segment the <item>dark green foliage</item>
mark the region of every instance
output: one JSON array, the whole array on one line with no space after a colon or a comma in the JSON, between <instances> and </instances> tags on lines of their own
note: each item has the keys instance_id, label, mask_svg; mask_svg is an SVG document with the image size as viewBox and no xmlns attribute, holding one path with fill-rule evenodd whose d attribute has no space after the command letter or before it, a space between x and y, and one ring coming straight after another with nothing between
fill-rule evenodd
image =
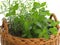
<instances>
[{"instance_id":1,"label":"dark green foliage","mask_svg":"<svg viewBox=\"0 0 60 45\"><path fill-rule=\"evenodd\" d=\"M45 9L46 3L46 2L41 3L41 5L39 2L35 2L34 1L33 6L31 9L27 11L26 9L26 5L23 4L25 3L21 3L22 5L21 6L23 7L20 7L18 3L13 6L9 7L9 11L6 15L9 19L9 32L13 35L25 38L42 38L49 39L51 34L52 34L56 35L57 33L57 28L55 27L58 23L49 19L46 18L46 16L50 16L50 15L49 11ZM17 10L19 10L17 9L21 8L20 12L17 16L16 11ZM51 24L48 23L49 21L50 23Z\"/></svg>"}]
</instances>

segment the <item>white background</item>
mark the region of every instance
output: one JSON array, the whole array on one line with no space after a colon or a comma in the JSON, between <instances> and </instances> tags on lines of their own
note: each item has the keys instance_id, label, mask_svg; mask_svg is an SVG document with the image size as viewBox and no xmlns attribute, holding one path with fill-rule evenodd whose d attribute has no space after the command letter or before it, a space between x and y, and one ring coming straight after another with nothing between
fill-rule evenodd
<instances>
[{"instance_id":1,"label":"white background","mask_svg":"<svg viewBox=\"0 0 60 45\"><path fill-rule=\"evenodd\" d=\"M37 1L43 2L47 2L47 6L48 8L46 9L50 10L51 13L55 13L59 21L60 21L60 0L39 0ZM2 25L2 18L5 16L2 14L0 14L0 25ZM4 1L2 0L0 0L0 1Z\"/></svg>"}]
</instances>

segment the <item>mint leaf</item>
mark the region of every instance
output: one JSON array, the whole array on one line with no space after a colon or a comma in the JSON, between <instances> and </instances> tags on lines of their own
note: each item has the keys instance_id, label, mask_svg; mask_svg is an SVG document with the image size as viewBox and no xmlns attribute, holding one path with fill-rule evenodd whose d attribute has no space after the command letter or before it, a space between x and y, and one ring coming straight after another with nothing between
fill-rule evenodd
<instances>
[{"instance_id":1,"label":"mint leaf","mask_svg":"<svg viewBox=\"0 0 60 45\"><path fill-rule=\"evenodd\" d=\"M35 7L33 8L40 8L40 3L38 2L34 2L33 6Z\"/></svg>"},{"instance_id":2,"label":"mint leaf","mask_svg":"<svg viewBox=\"0 0 60 45\"><path fill-rule=\"evenodd\" d=\"M43 2L40 6L42 7L46 5L46 2Z\"/></svg>"},{"instance_id":3,"label":"mint leaf","mask_svg":"<svg viewBox=\"0 0 60 45\"><path fill-rule=\"evenodd\" d=\"M56 27L48 29L50 30L52 34L56 35L58 31Z\"/></svg>"}]
</instances>

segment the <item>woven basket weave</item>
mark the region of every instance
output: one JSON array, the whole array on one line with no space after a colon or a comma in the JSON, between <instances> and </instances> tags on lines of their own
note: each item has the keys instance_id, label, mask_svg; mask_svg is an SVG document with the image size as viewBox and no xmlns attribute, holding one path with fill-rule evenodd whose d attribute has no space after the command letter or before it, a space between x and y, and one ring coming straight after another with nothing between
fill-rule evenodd
<instances>
[{"instance_id":1,"label":"woven basket weave","mask_svg":"<svg viewBox=\"0 0 60 45\"><path fill-rule=\"evenodd\" d=\"M8 25L6 19L3 19L2 32L2 38L1 42L2 40L2 45L59 45L60 41L60 33L58 32L56 36L50 36L52 37L48 40L47 41L43 39L39 38L21 38L13 36L12 35L8 33ZM55 15L53 14L51 14L50 19L52 19L52 16L55 20L56 22L57 20L57 19ZM59 25L55 26L59 29ZM58 29L58 31L59 31L59 30Z\"/></svg>"}]
</instances>

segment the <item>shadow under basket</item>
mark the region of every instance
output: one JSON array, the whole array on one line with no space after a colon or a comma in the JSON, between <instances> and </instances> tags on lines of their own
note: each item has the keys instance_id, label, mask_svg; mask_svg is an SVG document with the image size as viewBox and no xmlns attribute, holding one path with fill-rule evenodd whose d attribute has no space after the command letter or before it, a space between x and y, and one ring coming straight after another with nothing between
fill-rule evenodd
<instances>
[{"instance_id":1,"label":"shadow under basket","mask_svg":"<svg viewBox=\"0 0 60 45\"><path fill-rule=\"evenodd\" d=\"M53 37L48 40L46 40L39 38L21 38L13 36L12 35L8 33L8 25L6 19L3 19L2 31L1 36L2 34L1 41L2 45L59 45L60 41L60 35L59 31L55 37L51 36ZM55 15L53 14L51 14L50 19L52 19L52 16L55 20L56 22L57 20L57 19ZM57 25L56 28L58 28L58 32L59 30L59 25Z\"/></svg>"}]
</instances>

